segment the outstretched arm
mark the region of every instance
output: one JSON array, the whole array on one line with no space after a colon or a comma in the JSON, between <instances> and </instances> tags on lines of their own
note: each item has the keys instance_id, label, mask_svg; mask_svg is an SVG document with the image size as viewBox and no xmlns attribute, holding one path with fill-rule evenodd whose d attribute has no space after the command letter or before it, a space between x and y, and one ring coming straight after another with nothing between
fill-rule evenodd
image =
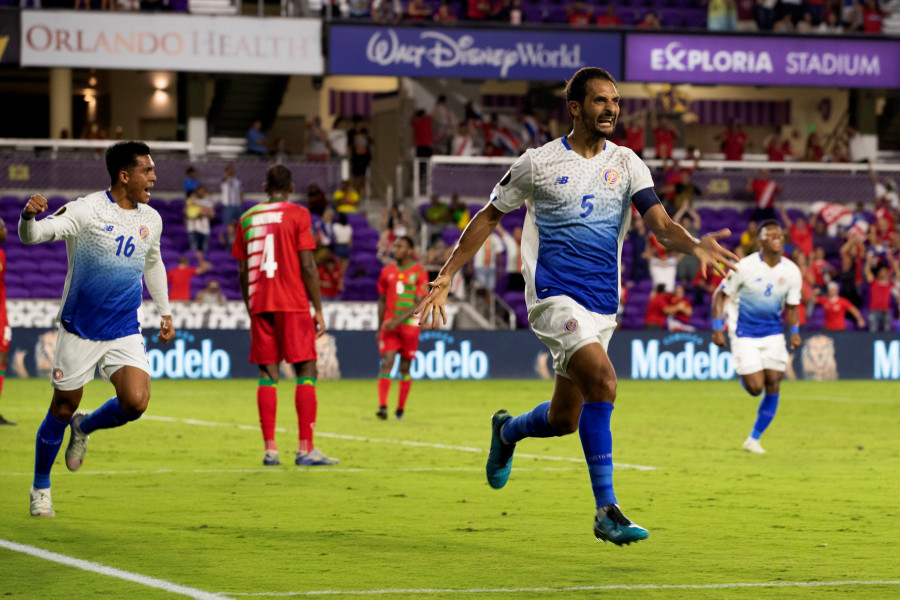
<instances>
[{"instance_id":1,"label":"outstretched arm","mask_svg":"<svg viewBox=\"0 0 900 600\"><path fill-rule=\"evenodd\" d=\"M446 316L444 308L453 276L464 266L471 261L479 249L495 229L504 214L491 203L482 208L471 220L454 247L452 253L433 282L429 282L431 291L417 308L415 314L420 315L419 326L424 325L430 314L431 318L431 329L439 328L438 316L441 323L446 324Z\"/></svg>"},{"instance_id":2,"label":"outstretched arm","mask_svg":"<svg viewBox=\"0 0 900 600\"><path fill-rule=\"evenodd\" d=\"M724 311L724 304L728 297L720 285L713 294L712 307L713 329L712 341L718 346L724 348L725 344L724 327L723 319Z\"/></svg>"},{"instance_id":3,"label":"outstretched arm","mask_svg":"<svg viewBox=\"0 0 900 600\"><path fill-rule=\"evenodd\" d=\"M661 244L669 250L695 256L700 262L701 273L705 276L708 267L724 276L727 271L734 270L738 257L718 244L718 240L729 235L731 230L725 229L705 235L699 240L688 233L683 227L672 220L661 205L657 204L651 207L643 216L645 222L654 233Z\"/></svg>"}]
</instances>

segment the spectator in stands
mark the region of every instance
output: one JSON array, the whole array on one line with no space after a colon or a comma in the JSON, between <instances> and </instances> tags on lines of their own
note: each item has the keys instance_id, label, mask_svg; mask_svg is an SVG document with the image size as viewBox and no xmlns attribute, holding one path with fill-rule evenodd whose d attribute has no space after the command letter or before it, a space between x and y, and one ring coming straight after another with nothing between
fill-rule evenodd
<instances>
[{"instance_id":1,"label":"spectator in stands","mask_svg":"<svg viewBox=\"0 0 900 600\"><path fill-rule=\"evenodd\" d=\"M433 155L434 133L433 129L434 125L434 118L423 109L418 109L411 120L411 126L413 134L413 139L416 150L416 156L419 158L428 158ZM427 170L427 166L423 164L423 171Z\"/></svg>"},{"instance_id":2,"label":"spectator in stands","mask_svg":"<svg viewBox=\"0 0 900 600\"><path fill-rule=\"evenodd\" d=\"M467 0L467 4L466 15L467 19L475 21L483 21L489 18L494 9L490 0Z\"/></svg>"},{"instance_id":3,"label":"spectator in stands","mask_svg":"<svg viewBox=\"0 0 900 600\"><path fill-rule=\"evenodd\" d=\"M286 140L280 137L275 139L271 146L270 155L270 159L272 163L281 165L290 160L290 154L287 149Z\"/></svg>"},{"instance_id":4,"label":"spectator in stands","mask_svg":"<svg viewBox=\"0 0 900 600\"><path fill-rule=\"evenodd\" d=\"M758 251L758 224L756 220L749 220L747 224L745 231L741 233L740 243L743 253L746 256Z\"/></svg>"},{"instance_id":5,"label":"spectator in stands","mask_svg":"<svg viewBox=\"0 0 900 600\"><path fill-rule=\"evenodd\" d=\"M795 27L797 33L806 34L815 33L815 27L813 23L813 18L812 13L805 11L801 19L797 23Z\"/></svg>"},{"instance_id":6,"label":"spectator in stands","mask_svg":"<svg viewBox=\"0 0 900 600\"><path fill-rule=\"evenodd\" d=\"M438 194L432 194L430 202L424 212L424 218L426 229L426 242L430 245L434 243L435 239L439 237L444 228L449 224L453 223L449 206L440 201Z\"/></svg>"},{"instance_id":7,"label":"spectator in stands","mask_svg":"<svg viewBox=\"0 0 900 600\"><path fill-rule=\"evenodd\" d=\"M567 20L570 25L574 27L587 27L591 23L594 7L581 0L574 0L566 5L566 10Z\"/></svg>"},{"instance_id":8,"label":"spectator in stands","mask_svg":"<svg viewBox=\"0 0 900 600\"><path fill-rule=\"evenodd\" d=\"M877 0L864 0L859 11L862 22L862 33L878 35L882 34L884 17L888 15L880 7Z\"/></svg>"},{"instance_id":9,"label":"spectator in stands","mask_svg":"<svg viewBox=\"0 0 900 600\"><path fill-rule=\"evenodd\" d=\"M243 211L243 205L244 197L241 179L236 177L236 172L233 164L227 164L224 169L223 178L220 189L221 222L227 225L239 219Z\"/></svg>"},{"instance_id":10,"label":"spectator in stands","mask_svg":"<svg viewBox=\"0 0 900 600\"><path fill-rule=\"evenodd\" d=\"M776 8L778 0L758 0L755 12L756 20L759 30L764 31L771 31L777 18L776 13Z\"/></svg>"},{"instance_id":11,"label":"spectator in stands","mask_svg":"<svg viewBox=\"0 0 900 600\"><path fill-rule=\"evenodd\" d=\"M334 211L329 208L324 211L321 219L313 223L313 234L316 244L315 258L317 264L321 264L327 256L332 255L334 242Z\"/></svg>"},{"instance_id":12,"label":"spectator in stands","mask_svg":"<svg viewBox=\"0 0 900 600\"><path fill-rule=\"evenodd\" d=\"M625 133L626 139L624 145L632 150L639 156L643 155L645 143L645 115L642 111L631 116L627 121L625 125Z\"/></svg>"},{"instance_id":13,"label":"spectator in stands","mask_svg":"<svg viewBox=\"0 0 900 600\"><path fill-rule=\"evenodd\" d=\"M675 142L680 136L679 132L667 117L663 116L657 120L655 111L651 111L651 118L656 156L659 159L667 159L672 158Z\"/></svg>"},{"instance_id":14,"label":"spectator in stands","mask_svg":"<svg viewBox=\"0 0 900 600\"><path fill-rule=\"evenodd\" d=\"M315 115L307 125L306 130L306 159L310 162L326 162L330 156L327 135L322 126L321 118Z\"/></svg>"},{"instance_id":15,"label":"spectator in stands","mask_svg":"<svg viewBox=\"0 0 900 600\"><path fill-rule=\"evenodd\" d=\"M597 17L596 24L601 27L617 27L622 26L623 23L620 17L617 16L616 11L616 5L611 2L606 5L605 12Z\"/></svg>"},{"instance_id":16,"label":"spectator in stands","mask_svg":"<svg viewBox=\"0 0 900 600\"><path fill-rule=\"evenodd\" d=\"M319 278L320 282L320 290L323 301L333 301L339 299L344 290L343 271L340 266L339 260L332 254L328 254L318 267Z\"/></svg>"},{"instance_id":17,"label":"spectator in stands","mask_svg":"<svg viewBox=\"0 0 900 600\"><path fill-rule=\"evenodd\" d=\"M791 25L796 25L801 20L804 11L803 0L780 0L779 8L780 12L780 20L783 21L785 16L789 16Z\"/></svg>"},{"instance_id":18,"label":"spectator in stands","mask_svg":"<svg viewBox=\"0 0 900 600\"><path fill-rule=\"evenodd\" d=\"M651 11L647 11L644 15L642 19L636 26L642 29L663 29L660 21L655 12Z\"/></svg>"},{"instance_id":19,"label":"spectator in stands","mask_svg":"<svg viewBox=\"0 0 900 600\"><path fill-rule=\"evenodd\" d=\"M205 272L210 268L211 264L205 261L200 261L197 267L191 266L187 256L183 255L179 257L177 267L170 269L167 273L167 280L169 284L169 299L172 301L190 301L191 297L191 281L194 276Z\"/></svg>"},{"instance_id":20,"label":"spectator in stands","mask_svg":"<svg viewBox=\"0 0 900 600\"><path fill-rule=\"evenodd\" d=\"M316 183L312 183L308 187L306 195L307 203L308 208L311 214L317 215L321 217L329 206L328 200L323 190Z\"/></svg>"},{"instance_id":21,"label":"spectator in stands","mask_svg":"<svg viewBox=\"0 0 900 600\"><path fill-rule=\"evenodd\" d=\"M356 189L352 188L350 180L343 179L340 184L340 187L333 193L332 198L333 204L338 213L353 213L357 212L360 200L360 196Z\"/></svg>"},{"instance_id":22,"label":"spectator in stands","mask_svg":"<svg viewBox=\"0 0 900 600\"><path fill-rule=\"evenodd\" d=\"M705 0L707 7L707 28L711 31L733 31L737 29L737 8L734 0Z\"/></svg>"},{"instance_id":23,"label":"spectator in stands","mask_svg":"<svg viewBox=\"0 0 900 600\"><path fill-rule=\"evenodd\" d=\"M261 157L265 157L268 151L266 135L262 130L262 122L256 119L248 131L246 138L246 151L251 154Z\"/></svg>"},{"instance_id":24,"label":"spectator in stands","mask_svg":"<svg viewBox=\"0 0 900 600\"><path fill-rule=\"evenodd\" d=\"M819 296L815 302L823 307L825 316L823 326L825 330L834 331L841 331L846 329L845 317L848 312L852 315L856 322L859 329L864 329L866 324L859 310L847 299L839 295L840 284L832 280L827 287L827 296Z\"/></svg>"},{"instance_id":25,"label":"spectator in stands","mask_svg":"<svg viewBox=\"0 0 900 600\"><path fill-rule=\"evenodd\" d=\"M680 284L675 284L674 293L668 296L668 305L662 309L667 316L666 321L666 327L668 331L694 331L697 329L689 324L693 311L693 307L691 301L685 296L685 287Z\"/></svg>"},{"instance_id":26,"label":"spectator in stands","mask_svg":"<svg viewBox=\"0 0 900 600\"><path fill-rule=\"evenodd\" d=\"M440 95L437 99L430 116L432 120L433 132L433 145L435 153L443 155L451 154L451 147L455 130L456 119L452 111L447 104L447 99L445 95Z\"/></svg>"},{"instance_id":27,"label":"spectator in stands","mask_svg":"<svg viewBox=\"0 0 900 600\"><path fill-rule=\"evenodd\" d=\"M476 292L483 297L486 305L489 309L493 300L493 294L496 287L497 277L497 267L499 258L504 249L504 242L498 232L494 231L488 237L476 253L472 261L474 280L476 284Z\"/></svg>"},{"instance_id":28,"label":"spectator in stands","mask_svg":"<svg viewBox=\"0 0 900 600\"><path fill-rule=\"evenodd\" d=\"M413 228L411 219L401 204L393 204L385 209L382 220L382 231L387 231L389 234L389 244L392 245L394 240L400 237L407 236L413 237Z\"/></svg>"},{"instance_id":29,"label":"spectator in stands","mask_svg":"<svg viewBox=\"0 0 900 600\"><path fill-rule=\"evenodd\" d=\"M785 13L773 24L772 31L776 33L793 33L795 29L790 13Z\"/></svg>"},{"instance_id":30,"label":"spectator in stands","mask_svg":"<svg viewBox=\"0 0 900 600\"><path fill-rule=\"evenodd\" d=\"M472 125L465 123L459 123L456 127L456 131L452 138L451 145L451 154L454 156L474 156L479 153L475 145L475 140L472 134Z\"/></svg>"},{"instance_id":31,"label":"spectator in stands","mask_svg":"<svg viewBox=\"0 0 900 600\"><path fill-rule=\"evenodd\" d=\"M421 23L431 18L432 14L432 8L422 0L410 0L409 4L408 4L406 17L408 21Z\"/></svg>"},{"instance_id":32,"label":"spectator in stands","mask_svg":"<svg viewBox=\"0 0 900 600\"><path fill-rule=\"evenodd\" d=\"M225 248L229 248L233 246L237 228L238 220L234 220L226 224L225 228L219 232L218 239L221 246Z\"/></svg>"},{"instance_id":33,"label":"spectator in stands","mask_svg":"<svg viewBox=\"0 0 900 600\"><path fill-rule=\"evenodd\" d=\"M510 4L509 13L509 18L508 20L511 25L521 25L524 21L524 13L522 9L521 0L512 0Z\"/></svg>"},{"instance_id":34,"label":"spectator in stands","mask_svg":"<svg viewBox=\"0 0 900 600\"><path fill-rule=\"evenodd\" d=\"M212 280L195 296L195 301L200 304L207 304L224 305L227 301L227 299L221 290L218 281Z\"/></svg>"},{"instance_id":35,"label":"spectator in stands","mask_svg":"<svg viewBox=\"0 0 900 600\"><path fill-rule=\"evenodd\" d=\"M898 187L895 179L887 179L882 183L877 176L869 162L868 169L868 174L874 190L874 203L876 210L876 216L885 216L882 212L887 212L900 210L900 194L898 194Z\"/></svg>"},{"instance_id":36,"label":"spectator in stands","mask_svg":"<svg viewBox=\"0 0 900 600\"><path fill-rule=\"evenodd\" d=\"M374 0L371 7L371 15L373 20L377 23L383 25L393 25L399 22L403 14L402 6L400 4L399 0Z\"/></svg>"},{"instance_id":37,"label":"spectator in stands","mask_svg":"<svg viewBox=\"0 0 900 600\"><path fill-rule=\"evenodd\" d=\"M859 286L863 279L862 267L865 255L865 245L862 236L855 234L850 234L840 251L841 266L834 279L839 285L839 295L851 302L857 308L862 307L862 300L859 290Z\"/></svg>"},{"instance_id":38,"label":"spectator in stands","mask_svg":"<svg viewBox=\"0 0 900 600\"><path fill-rule=\"evenodd\" d=\"M348 0L348 17L351 19L370 19L370 0Z\"/></svg>"},{"instance_id":39,"label":"spectator in stands","mask_svg":"<svg viewBox=\"0 0 900 600\"><path fill-rule=\"evenodd\" d=\"M834 268L828 261L825 256L825 252L824 248L820 246L814 247L812 259L810 263L810 281L816 294L821 294L825 292L827 284L832 280L834 273Z\"/></svg>"},{"instance_id":40,"label":"spectator in stands","mask_svg":"<svg viewBox=\"0 0 900 600\"><path fill-rule=\"evenodd\" d=\"M630 243L632 258L631 265L630 280L636 282L650 277L647 249L647 231L646 226L642 219L639 215L635 215L632 220L632 226L626 234L626 238Z\"/></svg>"},{"instance_id":41,"label":"spectator in stands","mask_svg":"<svg viewBox=\"0 0 900 600\"><path fill-rule=\"evenodd\" d=\"M870 332L891 331L891 297L892 285L891 276L897 274L898 265L895 259L893 264L882 261L876 262L874 253L867 253L864 271L866 280L869 286L869 295L868 318Z\"/></svg>"},{"instance_id":42,"label":"spectator in stands","mask_svg":"<svg viewBox=\"0 0 900 600\"><path fill-rule=\"evenodd\" d=\"M507 290L524 291L525 287L524 278L522 274L521 242L522 228L518 226L514 227L512 233L510 233L498 223L497 230L501 236L504 245L506 260L505 267L507 279Z\"/></svg>"},{"instance_id":43,"label":"spectator in stands","mask_svg":"<svg viewBox=\"0 0 900 600\"><path fill-rule=\"evenodd\" d=\"M656 284L649 298L646 308L644 320L644 329L660 330L666 328L668 316L665 311L669 304L670 293L666 292L665 284Z\"/></svg>"},{"instance_id":44,"label":"spectator in stands","mask_svg":"<svg viewBox=\"0 0 900 600\"><path fill-rule=\"evenodd\" d=\"M693 236L699 238L700 231L702 227L702 217L691 206L689 201L681 204L681 206L671 219L678 223ZM700 264L698 259L692 255L682 255L678 263L676 271L676 281L691 282L695 277Z\"/></svg>"},{"instance_id":45,"label":"spectator in stands","mask_svg":"<svg viewBox=\"0 0 900 600\"><path fill-rule=\"evenodd\" d=\"M208 251L210 230L210 223L215 213L214 207L207 195L205 186L201 184L187 200L184 208L185 224L189 239L190 248L196 255L198 263L203 260L203 255Z\"/></svg>"},{"instance_id":46,"label":"spectator in stands","mask_svg":"<svg viewBox=\"0 0 900 600\"><path fill-rule=\"evenodd\" d=\"M342 160L348 157L348 134L345 125L347 121L344 117L339 115L335 119L330 130L326 134L326 142L332 159Z\"/></svg>"},{"instance_id":47,"label":"spectator in stands","mask_svg":"<svg viewBox=\"0 0 900 600\"><path fill-rule=\"evenodd\" d=\"M372 158L373 142L368 130L364 125L362 117L356 115L353 120L353 127L348 133L348 141L353 188L365 194L366 186L366 176Z\"/></svg>"},{"instance_id":48,"label":"spectator in stands","mask_svg":"<svg viewBox=\"0 0 900 600\"><path fill-rule=\"evenodd\" d=\"M676 278L678 258L676 254L666 250L657 240L654 234L651 233L648 237L648 242L644 257L648 260L650 276L654 288L661 283L667 292L671 292L674 288Z\"/></svg>"},{"instance_id":49,"label":"spectator in stands","mask_svg":"<svg viewBox=\"0 0 900 600\"><path fill-rule=\"evenodd\" d=\"M339 213L337 217L337 222L333 226L333 243L332 248L334 255L338 258L342 272L346 273L350 261L353 232L353 227L348 223L348 219L346 213Z\"/></svg>"},{"instance_id":50,"label":"spectator in stands","mask_svg":"<svg viewBox=\"0 0 900 600\"><path fill-rule=\"evenodd\" d=\"M442 1L434 15L433 19L435 22L447 24L455 24L458 19L456 14L455 14L447 1Z\"/></svg>"},{"instance_id":51,"label":"spectator in stands","mask_svg":"<svg viewBox=\"0 0 900 600\"><path fill-rule=\"evenodd\" d=\"M736 0L737 26L737 31L757 31L758 27L755 18L755 8L757 4L756 0Z\"/></svg>"},{"instance_id":52,"label":"spectator in stands","mask_svg":"<svg viewBox=\"0 0 900 600\"><path fill-rule=\"evenodd\" d=\"M825 19L826 5L826 0L803 0L803 5L804 15L807 11L811 16L811 24L815 29L822 24Z\"/></svg>"},{"instance_id":53,"label":"spectator in stands","mask_svg":"<svg viewBox=\"0 0 900 600\"><path fill-rule=\"evenodd\" d=\"M725 131L718 134L715 139L720 142L720 149L724 154L725 160L732 161L739 161L743 160L743 155L748 145L748 137L741 127L740 120L733 118L729 118Z\"/></svg>"},{"instance_id":54,"label":"spectator in stands","mask_svg":"<svg viewBox=\"0 0 900 600\"><path fill-rule=\"evenodd\" d=\"M807 138L806 147L803 160L810 162L822 162L824 159L824 148L818 134L812 131Z\"/></svg>"},{"instance_id":55,"label":"spectator in stands","mask_svg":"<svg viewBox=\"0 0 900 600\"><path fill-rule=\"evenodd\" d=\"M682 169L676 181L672 186L672 204L671 208L677 212L683 207L689 209L692 207L694 200L702 195L702 190L693 183L691 179L693 169ZM696 216L696 212L691 211ZM665 187L663 192L666 193Z\"/></svg>"},{"instance_id":56,"label":"spectator in stands","mask_svg":"<svg viewBox=\"0 0 900 600\"><path fill-rule=\"evenodd\" d=\"M776 126L773 132L766 136L763 142L763 146L766 150L768 160L772 162L781 162L793 156L793 153L790 141L782 134L780 127Z\"/></svg>"},{"instance_id":57,"label":"spectator in stands","mask_svg":"<svg viewBox=\"0 0 900 600\"><path fill-rule=\"evenodd\" d=\"M844 33L844 27L840 21L838 13L833 10L829 10L826 14L824 20L817 25L816 33L832 35L839 35Z\"/></svg>"},{"instance_id":58,"label":"spectator in stands","mask_svg":"<svg viewBox=\"0 0 900 600\"><path fill-rule=\"evenodd\" d=\"M197 171L193 166L189 166L186 170L184 184L183 188L186 196L191 195L201 183L197 178Z\"/></svg>"},{"instance_id":59,"label":"spectator in stands","mask_svg":"<svg viewBox=\"0 0 900 600\"><path fill-rule=\"evenodd\" d=\"M771 173L769 169L762 169L755 179L748 179L747 187L747 191L752 192L754 196L755 208L750 219L757 221L776 218L774 205L776 196L781 193L782 187L770 178Z\"/></svg>"},{"instance_id":60,"label":"spectator in stands","mask_svg":"<svg viewBox=\"0 0 900 600\"><path fill-rule=\"evenodd\" d=\"M424 260L423 266L428 273L428 280L431 281L436 278L441 268L449 256L450 249L443 239L438 239L427 249Z\"/></svg>"},{"instance_id":61,"label":"spectator in stands","mask_svg":"<svg viewBox=\"0 0 900 600\"><path fill-rule=\"evenodd\" d=\"M450 210L451 220L461 232L468 224L471 216L469 208L462 202L458 193L452 194L449 208Z\"/></svg>"},{"instance_id":62,"label":"spectator in stands","mask_svg":"<svg viewBox=\"0 0 900 600\"><path fill-rule=\"evenodd\" d=\"M786 227L789 233L791 243L795 246L807 257L811 257L813 252L813 227L802 217L792 220L782 204L780 209L782 220Z\"/></svg>"},{"instance_id":63,"label":"spectator in stands","mask_svg":"<svg viewBox=\"0 0 900 600\"><path fill-rule=\"evenodd\" d=\"M837 239L831 236L828 231L826 222L822 219L814 216L811 220L813 227L813 239L814 253L816 248L822 248L825 258L835 258L839 256L840 245Z\"/></svg>"}]
</instances>

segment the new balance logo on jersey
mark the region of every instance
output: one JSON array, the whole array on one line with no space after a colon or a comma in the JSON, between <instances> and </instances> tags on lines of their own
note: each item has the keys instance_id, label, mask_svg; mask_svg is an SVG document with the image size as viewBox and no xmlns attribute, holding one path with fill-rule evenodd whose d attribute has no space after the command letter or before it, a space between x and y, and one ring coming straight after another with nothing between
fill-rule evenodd
<instances>
[{"instance_id":1,"label":"new balance logo on jersey","mask_svg":"<svg viewBox=\"0 0 900 600\"><path fill-rule=\"evenodd\" d=\"M107 225L105 229L107 232L111 232L114 230L114 226L112 225Z\"/></svg>"},{"instance_id":2,"label":"new balance logo on jersey","mask_svg":"<svg viewBox=\"0 0 900 600\"><path fill-rule=\"evenodd\" d=\"M560 185L565 184L567 183L569 179L568 176L561 176L563 177L558 177L555 182L556 185Z\"/></svg>"}]
</instances>

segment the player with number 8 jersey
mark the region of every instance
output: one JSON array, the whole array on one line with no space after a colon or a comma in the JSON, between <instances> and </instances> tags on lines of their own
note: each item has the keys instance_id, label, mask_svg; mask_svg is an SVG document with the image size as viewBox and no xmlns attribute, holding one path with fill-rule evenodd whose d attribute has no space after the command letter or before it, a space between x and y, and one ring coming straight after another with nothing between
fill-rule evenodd
<instances>
[{"instance_id":1,"label":"player with number 8 jersey","mask_svg":"<svg viewBox=\"0 0 900 600\"><path fill-rule=\"evenodd\" d=\"M268 201L250 208L239 219L232 254L238 260L242 295L251 318L251 339L250 362L259 366L257 401L265 447L264 466L280 465L274 436L280 363L285 359L293 365L296 377L295 402L298 417L299 443L295 464L306 466L336 464L337 460L326 457L313 446L313 433L317 410L316 384L317 372L315 339L325 332L318 275L313 253L316 246L312 233L310 212L305 208L289 202L288 197L293 191L291 172L285 166L275 165L268 170L265 186ZM310 313L310 299L316 315Z\"/></svg>"}]
</instances>

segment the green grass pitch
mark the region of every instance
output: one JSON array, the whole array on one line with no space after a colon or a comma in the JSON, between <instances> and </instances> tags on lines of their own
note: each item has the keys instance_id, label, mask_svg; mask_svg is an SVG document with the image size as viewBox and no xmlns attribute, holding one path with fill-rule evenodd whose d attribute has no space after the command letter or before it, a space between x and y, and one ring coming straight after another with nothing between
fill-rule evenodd
<instances>
[{"instance_id":1,"label":"green grass pitch","mask_svg":"<svg viewBox=\"0 0 900 600\"><path fill-rule=\"evenodd\" d=\"M56 519L34 519L27 514L35 431L47 408L51 389L47 382L10 379L3 389L0 412L20 425L0 429L0 539L231 598L337 597L422 598L483 598L764 599L842 597L881 599L900 596L900 394L896 383L847 381L830 383L784 382L778 417L761 441L769 453L760 457L739 450L755 418L756 402L735 382L621 382L613 424L615 462L654 469L617 468L613 479L623 513L650 530L650 540L622 548L596 542L591 531L593 501L578 436L525 441L518 446L511 479L504 490L490 490L483 474L491 413L502 407L519 414L550 396L551 383L538 381L414 382L405 421L376 420L376 381L320 381L317 446L342 460L338 467L300 468L293 465L296 431L292 380L279 384L278 438L283 466L263 469L255 399L256 381L155 381L149 411L138 423L93 434L82 471L68 473L61 452L52 475ZM0 597L37 599L106 598L151 599L184 596L0 547ZM96 381L87 388L82 408L95 409L111 394L111 386ZM845 582L841 585L798 586L797 583ZM774 581L783 586L734 587Z\"/></svg>"}]
</instances>

